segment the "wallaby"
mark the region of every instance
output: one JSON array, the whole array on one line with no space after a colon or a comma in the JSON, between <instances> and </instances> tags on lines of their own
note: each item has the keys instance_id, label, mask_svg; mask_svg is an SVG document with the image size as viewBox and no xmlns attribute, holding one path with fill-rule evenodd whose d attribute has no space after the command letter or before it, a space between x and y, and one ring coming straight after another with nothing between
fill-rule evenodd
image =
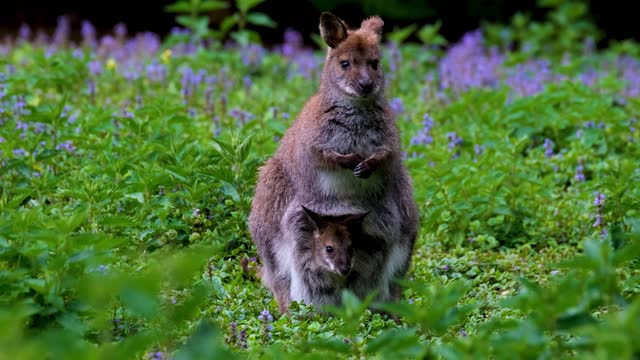
<instances>
[{"instance_id":1,"label":"wallaby","mask_svg":"<svg viewBox=\"0 0 640 360\"><path fill-rule=\"evenodd\" d=\"M405 274L409 266L418 227L418 216L410 179L401 159L398 131L384 94L384 77L382 71L380 41L383 24L382 18L372 17L364 20L358 29L350 30L342 20L330 13L323 13L320 18L320 33L328 48L319 91L308 100L298 117L285 134L276 153L261 169L249 221L250 230L261 257L268 266L263 274L263 279L278 299L293 292L291 278L278 273L277 258L285 241L288 225L282 222L287 208L295 201L318 213L339 213L338 208L358 208L369 212L362 225L365 238L380 239L384 245L384 264L379 270L380 299L385 300L399 296L399 288L392 286L392 280Z\"/></svg>"},{"instance_id":2,"label":"wallaby","mask_svg":"<svg viewBox=\"0 0 640 360\"><path fill-rule=\"evenodd\" d=\"M307 304L312 304L321 312L321 306L329 304L334 305L340 304L342 290L347 286L354 262L354 246L352 234L357 233L361 227L362 220L368 213L362 212L353 214L337 215L320 215L300 205L285 215L283 221L287 223L287 229L294 234L286 234L285 238L295 242L284 247L282 254L292 261L281 261L282 266L289 262L291 282L289 301L303 301Z\"/></svg>"}]
</instances>

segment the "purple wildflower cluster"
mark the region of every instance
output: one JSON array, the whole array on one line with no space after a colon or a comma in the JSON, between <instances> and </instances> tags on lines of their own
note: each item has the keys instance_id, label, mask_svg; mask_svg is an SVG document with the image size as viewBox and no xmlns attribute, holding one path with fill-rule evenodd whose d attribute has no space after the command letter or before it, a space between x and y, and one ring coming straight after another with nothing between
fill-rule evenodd
<instances>
[{"instance_id":1,"label":"purple wildflower cluster","mask_svg":"<svg viewBox=\"0 0 640 360\"><path fill-rule=\"evenodd\" d=\"M534 60L518 65L516 67L509 70L509 73L505 81L506 85L510 87L513 93L521 97L533 96L543 91L545 84L553 82L556 78L550 69L550 62L547 60Z\"/></svg>"},{"instance_id":2,"label":"purple wildflower cluster","mask_svg":"<svg viewBox=\"0 0 640 360\"><path fill-rule=\"evenodd\" d=\"M226 342L232 345L235 345L242 349L248 349L247 338L247 330L245 329L238 331L238 327L237 322L231 322L229 325L230 335L226 337Z\"/></svg>"},{"instance_id":3,"label":"purple wildflower cluster","mask_svg":"<svg viewBox=\"0 0 640 360\"><path fill-rule=\"evenodd\" d=\"M433 138L431 134L431 131L435 123L433 119L429 114L425 113L423 116L423 128L419 130L419 131L411 140L411 145L429 145L433 142Z\"/></svg>"},{"instance_id":4,"label":"purple wildflower cluster","mask_svg":"<svg viewBox=\"0 0 640 360\"><path fill-rule=\"evenodd\" d=\"M300 75L307 79L312 79L318 72L322 63L316 56L314 52L311 48L305 47L302 35L298 31L291 29L287 29L284 34L284 43L276 48L278 52L288 60L290 65L288 73L288 78L292 78L296 75Z\"/></svg>"},{"instance_id":5,"label":"purple wildflower cluster","mask_svg":"<svg viewBox=\"0 0 640 360\"><path fill-rule=\"evenodd\" d=\"M268 310L264 309L258 317L258 321L259 319L263 324L263 339L265 343L271 340L272 338L273 326L270 324L274 321L273 317Z\"/></svg>"},{"instance_id":6,"label":"purple wildflower cluster","mask_svg":"<svg viewBox=\"0 0 640 360\"><path fill-rule=\"evenodd\" d=\"M543 146L544 150L544 154L546 158L550 158L553 157L554 153L553 150L554 146L554 142L548 138L545 138L545 140Z\"/></svg>"},{"instance_id":7,"label":"purple wildflower cluster","mask_svg":"<svg viewBox=\"0 0 640 360\"><path fill-rule=\"evenodd\" d=\"M458 136L456 132L448 132L446 135L449 142L448 145L448 151L454 153L452 157L454 159L459 157L459 146L463 144L463 140L462 138Z\"/></svg>"},{"instance_id":8,"label":"purple wildflower cluster","mask_svg":"<svg viewBox=\"0 0 640 360\"><path fill-rule=\"evenodd\" d=\"M243 63L250 68L254 69L260 66L265 55L266 51L261 45L255 44L250 44L241 48L240 49L241 58Z\"/></svg>"},{"instance_id":9,"label":"purple wildflower cluster","mask_svg":"<svg viewBox=\"0 0 640 360\"><path fill-rule=\"evenodd\" d=\"M576 166L576 171L574 177L574 178L576 181L577 182L583 182L586 180L584 172L584 165L582 164L578 164L577 168Z\"/></svg>"},{"instance_id":10,"label":"purple wildflower cluster","mask_svg":"<svg viewBox=\"0 0 640 360\"><path fill-rule=\"evenodd\" d=\"M488 87L493 87L497 86L499 82L500 70L503 64L503 60L504 56L498 53L497 49L486 50L484 46L484 38L481 31L476 31L465 34L460 42L452 46L441 60L439 65L440 85L442 89L450 89L457 94L466 91L471 88Z\"/></svg>"},{"instance_id":11,"label":"purple wildflower cluster","mask_svg":"<svg viewBox=\"0 0 640 360\"><path fill-rule=\"evenodd\" d=\"M602 237L606 237L608 233L605 222L603 213L604 209L605 199L605 195L600 192L595 192L594 205L596 208L595 221L593 227L601 229L600 234Z\"/></svg>"},{"instance_id":12,"label":"purple wildflower cluster","mask_svg":"<svg viewBox=\"0 0 640 360\"><path fill-rule=\"evenodd\" d=\"M156 352L149 352L147 355L146 359L151 360L161 360L166 359L166 358L163 352L159 351L154 351Z\"/></svg>"},{"instance_id":13,"label":"purple wildflower cluster","mask_svg":"<svg viewBox=\"0 0 640 360\"><path fill-rule=\"evenodd\" d=\"M393 114L396 118L401 116L405 111L405 108L403 100L399 97L395 97L389 102L389 106Z\"/></svg>"}]
</instances>

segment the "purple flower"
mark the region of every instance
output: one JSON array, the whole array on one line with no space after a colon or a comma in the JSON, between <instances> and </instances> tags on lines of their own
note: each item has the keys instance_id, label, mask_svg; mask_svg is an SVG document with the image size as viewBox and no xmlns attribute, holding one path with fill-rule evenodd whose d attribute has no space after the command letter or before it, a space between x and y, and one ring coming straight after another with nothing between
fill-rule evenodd
<instances>
[{"instance_id":1,"label":"purple flower","mask_svg":"<svg viewBox=\"0 0 640 360\"><path fill-rule=\"evenodd\" d=\"M291 28L287 28L284 33L284 43L281 47L281 52L285 57L289 58L293 58L299 50L300 51L303 47L303 39L301 33Z\"/></svg>"},{"instance_id":2,"label":"purple flower","mask_svg":"<svg viewBox=\"0 0 640 360\"><path fill-rule=\"evenodd\" d=\"M45 132L47 128L47 124L42 123L38 122L34 122L36 123L32 123L32 125L34 128L34 133L37 134L44 132Z\"/></svg>"},{"instance_id":3,"label":"purple flower","mask_svg":"<svg viewBox=\"0 0 640 360\"><path fill-rule=\"evenodd\" d=\"M248 75L243 77L243 81L244 85L247 90L250 89L253 84L253 82L250 75L249 77Z\"/></svg>"},{"instance_id":4,"label":"purple flower","mask_svg":"<svg viewBox=\"0 0 640 360\"><path fill-rule=\"evenodd\" d=\"M26 150L19 148L17 149L15 149L12 151L14 156L19 157L24 157L29 155L29 154Z\"/></svg>"},{"instance_id":5,"label":"purple flower","mask_svg":"<svg viewBox=\"0 0 640 360\"><path fill-rule=\"evenodd\" d=\"M402 60L402 55L398 46L397 42L389 42L387 46L389 50L389 69L391 73L391 77L398 70L401 64Z\"/></svg>"},{"instance_id":6,"label":"purple flower","mask_svg":"<svg viewBox=\"0 0 640 360\"><path fill-rule=\"evenodd\" d=\"M94 81L90 79L88 79L87 82L88 91L89 97L90 97L92 102L95 100L96 90L96 85Z\"/></svg>"},{"instance_id":7,"label":"purple flower","mask_svg":"<svg viewBox=\"0 0 640 360\"><path fill-rule=\"evenodd\" d=\"M594 205L598 207L603 207L604 205L605 195L599 192L596 192L595 195L596 195L594 199Z\"/></svg>"},{"instance_id":8,"label":"purple flower","mask_svg":"<svg viewBox=\"0 0 640 360\"><path fill-rule=\"evenodd\" d=\"M240 109L235 108L231 110L229 114L233 117L237 119L239 125L243 125L247 123L247 122L256 117L252 113L240 110Z\"/></svg>"},{"instance_id":9,"label":"purple flower","mask_svg":"<svg viewBox=\"0 0 640 360\"><path fill-rule=\"evenodd\" d=\"M516 95L523 97L535 95L543 91L545 84L554 81L555 78L550 69L550 62L546 60L532 60L518 65L514 68L511 71L505 82Z\"/></svg>"},{"instance_id":10,"label":"purple flower","mask_svg":"<svg viewBox=\"0 0 640 360\"><path fill-rule=\"evenodd\" d=\"M456 132L448 132L446 135L449 142L448 145L448 152L452 152L463 143L463 139L462 138L458 136ZM457 158L459 154L457 151L454 155L454 158Z\"/></svg>"},{"instance_id":11,"label":"purple flower","mask_svg":"<svg viewBox=\"0 0 640 360\"><path fill-rule=\"evenodd\" d=\"M405 112L405 108L402 99L398 97L394 97L390 102L389 105L393 113L397 116L398 116Z\"/></svg>"},{"instance_id":12,"label":"purple flower","mask_svg":"<svg viewBox=\"0 0 640 360\"><path fill-rule=\"evenodd\" d=\"M598 227L603 225L604 224L603 219L603 215L599 213L596 216L596 220L594 224L593 223L593 227Z\"/></svg>"},{"instance_id":13,"label":"purple flower","mask_svg":"<svg viewBox=\"0 0 640 360\"><path fill-rule=\"evenodd\" d=\"M71 140L67 140L62 143L58 144L55 148L57 150L64 150L68 152L69 153L73 153L76 149Z\"/></svg>"},{"instance_id":14,"label":"purple flower","mask_svg":"<svg viewBox=\"0 0 640 360\"><path fill-rule=\"evenodd\" d=\"M423 127L411 140L411 145L428 145L433 142L433 138L430 134L431 130L435 123L429 114L425 113L423 116Z\"/></svg>"},{"instance_id":15,"label":"purple flower","mask_svg":"<svg viewBox=\"0 0 640 360\"><path fill-rule=\"evenodd\" d=\"M251 68L255 68L259 67L265 54L265 50L262 46L255 44L250 44L240 49L241 58L243 63Z\"/></svg>"},{"instance_id":16,"label":"purple flower","mask_svg":"<svg viewBox=\"0 0 640 360\"><path fill-rule=\"evenodd\" d=\"M545 157L549 158L553 156L554 155L553 150L554 145L553 141L548 138L546 138L544 142L543 146L545 150Z\"/></svg>"},{"instance_id":17,"label":"purple flower","mask_svg":"<svg viewBox=\"0 0 640 360\"><path fill-rule=\"evenodd\" d=\"M265 322L271 322L273 321L273 317L268 310L264 309L258 317L259 320Z\"/></svg>"},{"instance_id":18,"label":"purple flower","mask_svg":"<svg viewBox=\"0 0 640 360\"><path fill-rule=\"evenodd\" d=\"M485 145L474 144L474 153L478 156L482 155L484 153L485 149Z\"/></svg>"},{"instance_id":19,"label":"purple flower","mask_svg":"<svg viewBox=\"0 0 640 360\"><path fill-rule=\"evenodd\" d=\"M60 47L65 45L68 41L71 30L70 19L64 15L57 18L57 25L54 32L53 39L53 45L56 47Z\"/></svg>"},{"instance_id":20,"label":"purple flower","mask_svg":"<svg viewBox=\"0 0 640 360\"><path fill-rule=\"evenodd\" d=\"M196 218L200 217L200 209L198 208L194 208L192 215L192 216Z\"/></svg>"},{"instance_id":21,"label":"purple flower","mask_svg":"<svg viewBox=\"0 0 640 360\"><path fill-rule=\"evenodd\" d=\"M574 176L574 179L579 182L585 182L584 167L582 164L579 164L576 169L576 172Z\"/></svg>"},{"instance_id":22,"label":"purple flower","mask_svg":"<svg viewBox=\"0 0 640 360\"><path fill-rule=\"evenodd\" d=\"M101 62L97 60L93 60L88 63L89 72L92 76L96 76L102 73L103 71L102 64Z\"/></svg>"},{"instance_id":23,"label":"purple flower","mask_svg":"<svg viewBox=\"0 0 640 360\"><path fill-rule=\"evenodd\" d=\"M21 115L26 115L27 113L25 110L26 104L24 96L17 96L14 105L14 114L18 117L23 116Z\"/></svg>"},{"instance_id":24,"label":"purple flower","mask_svg":"<svg viewBox=\"0 0 640 360\"><path fill-rule=\"evenodd\" d=\"M440 85L442 89L451 89L458 94L471 88L490 87L495 87L499 82L499 69L502 65L504 57L495 50L487 51L484 46L484 38L481 30L477 30L464 35L460 42L449 48L439 65Z\"/></svg>"},{"instance_id":25,"label":"purple flower","mask_svg":"<svg viewBox=\"0 0 640 360\"><path fill-rule=\"evenodd\" d=\"M167 70L165 66L161 64L155 59L151 64L147 65L146 70L146 75L148 79L152 82L164 82L167 77Z\"/></svg>"},{"instance_id":26,"label":"purple flower","mask_svg":"<svg viewBox=\"0 0 640 360\"><path fill-rule=\"evenodd\" d=\"M193 70L187 66L182 72L181 83L181 93L184 99L185 105L188 100L193 92Z\"/></svg>"},{"instance_id":27,"label":"purple flower","mask_svg":"<svg viewBox=\"0 0 640 360\"><path fill-rule=\"evenodd\" d=\"M83 44L88 47L93 48L97 47L97 43L96 30L92 23L83 19L81 27L81 33L83 40Z\"/></svg>"},{"instance_id":28,"label":"purple flower","mask_svg":"<svg viewBox=\"0 0 640 360\"><path fill-rule=\"evenodd\" d=\"M247 349L248 346L247 341L247 331L246 329L242 329L239 334L238 339L239 346L243 349Z\"/></svg>"},{"instance_id":29,"label":"purple flower","mask_svg":"<svg viewBox=\"0 0 640 360\"><path fill-rule=\"evenodd\" d=\"M30 26L28 24L22 23L19 29L18 35L19 33L19 38L23 41L29 41L30 38L32 33L31 30Z\"/></svg>"},{"instance_id":30,"label":"purple flower","mask_svg":"<svg viewBox=\"0 0 640 360\"><path fill-rule=\"evenodd\" d=\"M121 111L120 115L124 118L133 118L134 116L134 114L127 109L128 101L123 101L122 105L121 106Z\"/></svg>"},{"instance_id":31,"label":"purple flower","mask_svg":"<svg viewBox=\"0 0 640 360\"><path fill-rule=\"evenodd\" d=\"M120 22L116 24L114 28L114 34L115 34L117 38L122 39L127 36L127 28L125 24L121 22Z\"/></svg>"}]
</instances>

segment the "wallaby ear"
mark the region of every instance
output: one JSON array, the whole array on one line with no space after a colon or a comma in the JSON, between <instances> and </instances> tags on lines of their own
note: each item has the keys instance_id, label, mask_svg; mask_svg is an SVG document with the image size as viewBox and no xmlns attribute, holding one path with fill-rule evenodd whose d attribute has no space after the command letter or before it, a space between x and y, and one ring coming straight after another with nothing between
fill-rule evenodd
<instances>
[{"instance_id":1,"label":"wallaby ear","mask_svg":"<svg viewBox=\"0 0 640 360\"><path fill-rule=\"evenodd\" d=\"M319 27L321 36L325 42L329 47L334 48L347 38L347 27L345 23L341 19L329 12L325 12L321 14Z\"/></svg>"},{"instance_id":2,"label":"wallaby ear","mask_svg":"<svg viewBox=\"0 0 640 360\"><path fill-rule=\"evenodd\" d=\"M382 19L378 16L373 16L363 21L361 25L361 29L364 29L369 30L375 33L379 36L383 35L382 34L383 27L384 23Z\"/></svg>"},{"instance_id":3,"label":"wallaby ear","mask_svg":"<svg viewBox=\"0 0 640 360\"><path fill-rule=\"evenodd\" d=\"M316 226L318 228L320 228L325 222L324 216L313 211L309 209L302 205L301 206L302 208L305 213L313 222Z\"/></svg>"}]
</instances>

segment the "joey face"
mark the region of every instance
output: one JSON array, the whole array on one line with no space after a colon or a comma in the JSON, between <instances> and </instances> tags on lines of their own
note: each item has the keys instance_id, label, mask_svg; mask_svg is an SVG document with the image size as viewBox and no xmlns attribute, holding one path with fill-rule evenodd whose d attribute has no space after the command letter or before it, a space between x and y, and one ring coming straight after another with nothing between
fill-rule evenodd
<instances>
[{"instance_id":1,"label":"joey face","mask_svg":"<svg viewBox=\"0 0 640 360\"><path fill-rule=\"evenodd\" d=\"M345 225L332 225L319 230L316 240L317 244L316 250L318 253L317 255L321 258L326 269L341 276L345 276L349 274L352 267L353 249L351 237Z\"/></svg>"},{"instance_id":2,"label":"joey face","mask_svg":"<svg viewBox=\"0 0 640 360\"><path fill-rule=\"evenodd\" d=\"M353 262L353 254L354 252L352 238L353 231L361 226L362 220L367 213L340 215L320 215L302 206L310 221L315 225L315 230L313 234L314 240L314 258L322 268L333 273L344 277L350 273Z\"/></svg>"},{"instance_id":3,"label":"joey face","mask_svg":"<svg viewBox=\"0 0 640 360\"><path fill-rule=\"evenodd\" d=\"M383 23L379 17L373 17L364 21L359 29L353 30L348 30L346 24L334 15L327 13L322 13L320 24L321 35L329 47L322 80L324 85L332 89L336 89L348 96L357 97L364 97L375 96L383 90L384 80L381 63L380 37Z\"/></svg>"}]
</instances>

